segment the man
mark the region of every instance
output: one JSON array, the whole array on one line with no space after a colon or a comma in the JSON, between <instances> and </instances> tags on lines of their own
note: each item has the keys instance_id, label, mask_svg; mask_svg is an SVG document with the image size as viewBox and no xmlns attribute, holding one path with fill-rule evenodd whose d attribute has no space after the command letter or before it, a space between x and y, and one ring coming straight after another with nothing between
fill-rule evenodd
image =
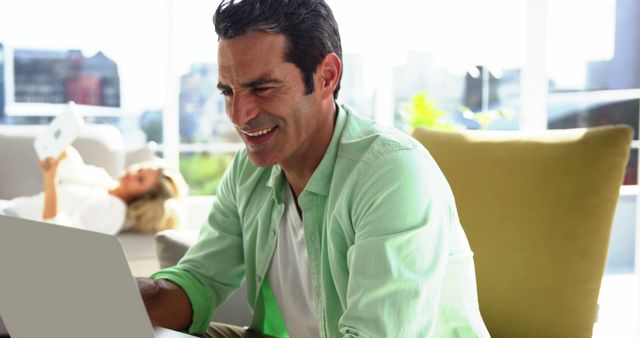
<instances>
[{"instance_id":1,"label":"man","mask_svg":"<svg viewBox=\"0 0 640 338\"><path fill-rule=\"evenodd\" d=\"M198 334L208 331L206 337L232 336L323 337L488 337L478 309L472 254L458 219L451 191L432 158L422 146L401 132L380 128L343 106L336 105L342 70L340 37L332 12L323 0L224 0L213 17L219 40L219 89L225 97L227 113L247 147L237 155L221 184L207 224L202 228L198 241L176 267L165 269L138 283L153 324ZM209 324L212 312L245 280L253 318L249 330Z\"/></svg>"}]
</instances>

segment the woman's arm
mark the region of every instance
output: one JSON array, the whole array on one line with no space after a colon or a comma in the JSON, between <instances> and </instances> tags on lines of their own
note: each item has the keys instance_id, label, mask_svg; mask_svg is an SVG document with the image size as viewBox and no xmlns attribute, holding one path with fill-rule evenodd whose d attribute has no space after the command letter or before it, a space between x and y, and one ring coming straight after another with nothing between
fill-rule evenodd
<instances>
[{"instance_id":1,"label":"woman's arm","mask_svg":"<svg viewBox=\"0 0 640 338\"><path fill-rule=\"evenodd\" d=\"M64 151L56 158L49 157L39 163L43 175L44 193L44 204L42 217L44 220L54 218L57 216L57 185L56 176L59 163L66 158L66 151Z\"/></svg>"},{"instance_id":2,"label":"woman's arm","mask_svg":"<svg viewBox=\"0 0 640 338\"><path fill-rule=\"evenodd\" d=\"M55 218L57 214L57 183L54 176L43 175L44 183L44 204L42 218L46 220L47 219Z\"/></svg>"}]
</instances>

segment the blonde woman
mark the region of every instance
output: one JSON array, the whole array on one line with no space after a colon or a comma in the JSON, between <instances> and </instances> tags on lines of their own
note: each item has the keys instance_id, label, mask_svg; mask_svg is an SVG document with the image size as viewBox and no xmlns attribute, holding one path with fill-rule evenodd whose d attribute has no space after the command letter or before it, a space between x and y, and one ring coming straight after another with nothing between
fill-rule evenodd
<instances>
[{"instance_id":1,"label":"blonde woman","mask_svg":"<svg viewBox=\"0 0 640 338\"><path fill-rule=\"evenodd\" d=\"M47 158L39 163L42 172L44 188L42 193L33 196L21 197L7 201L0 201L0 213L20 217L44 221L111 234L126 230L150 233L179 227L182 214L182 206L180 199L186 192L186 185L181 175L159 161L146 162L128 167L117 181L112 179L104 169L85 164L77 151L70 147L56 158Z\"/></svg>"}]
</instances>

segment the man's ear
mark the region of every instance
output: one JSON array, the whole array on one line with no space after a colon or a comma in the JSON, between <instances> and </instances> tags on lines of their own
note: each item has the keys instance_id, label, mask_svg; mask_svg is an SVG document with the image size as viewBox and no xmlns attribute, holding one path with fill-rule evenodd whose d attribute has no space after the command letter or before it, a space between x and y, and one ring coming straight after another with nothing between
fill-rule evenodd
<instances>
[{"instance_id":1,"label":"man's ear","mask_svg":"<svg viewBox=\"0 0 640 338\"><path fill-rule=\"evenodd\" d=\"M322 97L329 96L333 97L333 94L339 82L342 69L342 64L340 58L334 53L328 53L316 69L317 78L316 86L316 90L318 90Z\"/></svg>"}]
</instances>

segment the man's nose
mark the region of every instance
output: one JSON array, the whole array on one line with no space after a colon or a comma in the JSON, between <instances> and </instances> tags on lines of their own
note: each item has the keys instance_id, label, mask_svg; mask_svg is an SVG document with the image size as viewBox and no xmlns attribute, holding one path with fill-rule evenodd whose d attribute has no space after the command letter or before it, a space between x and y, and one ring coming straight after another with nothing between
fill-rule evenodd
<instances>
[{"instance_id":1,"label":"man's nose","mask_svg":"<svg viewBox=\"0 0 640 338\"><path fill-rule=\"evenodd\" d=\"M245 125L250 121L259 115L259 109L254 96L250 93L246 91L237 91L233 96L228 104L227 111L232 122L235 126L241 127Z\"/></svg>"}]
</instances>

